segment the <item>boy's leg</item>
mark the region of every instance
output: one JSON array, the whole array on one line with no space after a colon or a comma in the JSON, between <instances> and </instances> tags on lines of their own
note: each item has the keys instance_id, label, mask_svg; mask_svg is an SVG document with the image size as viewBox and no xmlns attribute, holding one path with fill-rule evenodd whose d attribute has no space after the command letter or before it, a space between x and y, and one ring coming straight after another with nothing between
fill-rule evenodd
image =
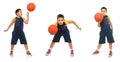
<instances>
[{"instance_id":1,"label":"boy's leg","mask_svg":"<svg viewBox=\"0 0 120 62\"><path fill-rule=\"evenodd\" d=\"M73 47L70 35L69 30L66 30L63 34L63 36L66 43L67 41L70 48L70 52L71 56L75 56L74 55Z\"/></svg>"},{"instance_id":2,"label":"boy's leg","mask_svg":"<svg viewBox=\"0 0 120 62\"><path fill-rule=\"evenodd\" d=\"M14 45L11 44L10 54L12 57L13 53Z\"/></svg>"},{"instance_id":3,"label":"boy's leg","mask_svg":"<svg viewBox=\"0 0 120 62\"><path fill-rule=\"evenodd\" d=\"M103 31L100 31L100 34L99 43L97 47L96 51L93 52L93 54L99 54L99 51L103 43L104 45L105 41L105 38L106 34L105 33L107 32Z\"/></svg>"},{"instance_id":4,"label":"boy's leg","mask_svg":"<svg viewBox=\"0 0 120 62\"><path fill-rule=\"evenodd\" d=\"M96 51L93 52L93 54L99 54L99 51L102 45L103 44L98 44Z\"/></svg>"},{"instance_id":5,"label":"boy's leg","mask_svg":"<svg viewBox=\"0 0 120 62\"><path fill-rule=\"evenodd\" d=\"M49 50L50 49L52 49L54 47L55 43L56 42L51 42Z\"/></svg>"},{"instance_id":6,"label":"boy's leg","mask_svg":"<svg viewBox=\"0 0 120 62\"><path fill-rule=\"evenodd\" d=\"M73 46L72 43L68 43L69 46L71 51L71 56L74 56Z\"/></svg>"},{"instance_id":7,"label":"boy's leg","mask_svg":"<svg viewBox=\"0 0 120 62\"><path fill-rule=\"evenodd\" d=\"M25 50L28 51L29 51L28 46L27 44L24 44Z\"/></svg>"},{"instance_id":8,"label":"boy's leg","mask_svg":"<svg viewBox=\"0 0 120 62\"><path fill-rule=\"evenodd\" d=\"M15 46L11 44L11 50L9 51L13 51L14 47Z\"/></svg>"},{"instance_id":9,"label":"boy's leg","mask_svg":"<svg viewBox=\"0 0 120 62\"><path fill-rule=\"evenodd\" d=\"M112 43L109 43L109 48L111 52L112 50Z\"/></svg>"},{"instance_id":10,"label":"boy's leg","mask_svg":"<svg viewBox=\"0 0 120 62\"><path fill-rule=\"evenodd\" d=\"M50 45L50 47L46 53L46 57L47 56L51 54L51 51L55 44L55 42L59 42L60 39L62 35L61 33L57 32L57 35L56 33Z\"/></svg>"},{"instance_id":11,"label":"boy's leg","mask_svg":"<svg viewBox=\"0 0 120 62\"><path fill-rule=\"evenodd\" d=\"M102 45L103 44L98 44L97 50L99 51Z\"/></svg>"},{"instance_id":12,"label":"boy's leg","mask_svg":"<svg viewBox=\"0 0 120 62\"><path fill-rule=\"evenodd\" d=\"M12 34L11 44L10 53L11 57L13 55L14 45L18 44L17 43L18 37L18 35L16 31L13 31Z\"/></svg>"},{"instance_id":13,"label":"boy's leg","mask_svg":"<svg viewBox=\"0 0 120 62\"><path fill-rule=\"evenodd\" d=\"M47 56L51 54L51 51L55 44L55 42L51 42L50 47L47 52L46 55Z\"/></svg>"},{"instance_id":14,"label":"boy's leg","mask_svg":"<svg viewBox=\"0 0 120 62\"><path fill-rule=\"evenodd\" d=\"M27 55L32 55L30 52L27 44L24 44L24 45L26 52Z\"/></svg>"},{"instance_id":15,"label":"boy's leg","mask_svg":"<svg viewBox=\"0 0 120 62\"><path fill-rule=\"evenodd\" d=\"M114 38L113 37L112 30L109 30L107 33L107 38L109 45L109 49L110 49L109 53L109 57L113 56L112 55L112 43L114 43Z\"/></svg>"},{"instance_id":16,"label":"boy's leg","mask_svg":"<svg viewBox=\"0 0 120 62\"><path fill-rule=\"evenodd\" d=\"M109 43L109 49L110 49L109 53L109 57L113 56L112 55L112 43Z\"/></svg>"},{"instance_id":17,"label":"boy's leg","mask_svg":"<svg viewBox=\"0 0 120 62\"><path fill-rule=\"evenodd\" d=\"M27 56L28 55L32 55L29 50L27 43L27 41L25 35L23 31L20 31L19 34L20 42L22 45L23 43L26 51Z\"/></svg>"},{"instance_id":18,"label":"boy's leg","mask_svg":"<svg viewBox=\"0 0 120 62\"><path fill-rule=\"evenodd\" d=\"M69 46L71 50L73 50L73 46L72 43L68 43Z\"/></svg>"}]
</instances>

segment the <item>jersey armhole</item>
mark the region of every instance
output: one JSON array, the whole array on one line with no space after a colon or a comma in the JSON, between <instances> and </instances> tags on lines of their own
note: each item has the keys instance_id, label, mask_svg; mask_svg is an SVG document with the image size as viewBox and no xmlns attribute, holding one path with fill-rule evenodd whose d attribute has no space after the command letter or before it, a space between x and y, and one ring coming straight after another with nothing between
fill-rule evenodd
<instances>
[{"instance_id":1,"label":"jersey armhole","mask_svg":"<svg viewBox=\"0 0 120 62\"><path fill-rule=\"evenodd\" d=\"M16 17L15 16L12 20L15 22L16 21Z\"/></svg>"},{"instance_id":2,"label":"jersey armhole","mask_svg":"<svg viewBox=\"0 0 120 62\"><path fill-rule=\"evenodd\" d=\"M58 26L57 22L55 22L54 25Z\"/></svg>"},{"instance_id":3,"label":"jersey armhole","mask_svg":"<svg viewBox=\"0 0 120 62\"><path fill-rule=\"evenodd\" d=\"M68 20L66 20L64 21L67 26L68 24Z\"/></svg>"},{"instance_id":4,"label":"jersey armhole","mask_svg":"<svg viewBox=\"0 0 120 62\"><path fill-rule=\"evenodd\" d=\"M23 21L24 23L24 17L21 17Z\"/></svg>"},{"instance_id":5,"label":"jersey armhole","mask_svg":"<svg viewBox=\"0 0 120 62\"><path fill-rule=\"evenodd\" d=\"M68 24L68 20L64 20L64 22L67 26ZM58 23L56 22L55 21L54 25L58 26Z\"/></svg>"}]
</instances>

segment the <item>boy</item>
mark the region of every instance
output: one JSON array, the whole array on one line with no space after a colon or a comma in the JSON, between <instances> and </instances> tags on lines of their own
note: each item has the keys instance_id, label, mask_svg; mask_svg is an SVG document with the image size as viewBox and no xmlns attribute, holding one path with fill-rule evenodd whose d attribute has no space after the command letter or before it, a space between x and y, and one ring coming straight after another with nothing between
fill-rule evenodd
<instances>
[{"instance_id":1,"label":"boy","mask_svg":"<svg viewBox=\"0 0 120 62\"><path fill-rule=\"evenodd\" d=\"M102 13L104 17L102 21L103 22L98 22L98 27L101 27L100 36L99 43L96 51L92 53L95 54L99 54L99 50L101 47L103 43L104 45L105 41L105 37L107 37L107 40L109 44L109 49L110 49L109 53L109 57L113 56L112 55L112 43L114 43L114 39L112 34L113 30L112 22L111 21L108 15L106 15L107 11L107 8L106 7L102 7L101 9L101 13Z\"/></svg>"},{"instance_id":2,"label":"boy","mask_svg":"<svg viewBox=\"0 0 120 62\"><path fill-rule=\"evenodd\" d=\"M70 36L69 31L67 27L67 24L74 24L80 31L81 29L74 21L70 20L64 20L64 15L60 14L57 16L57 22L54 24L58 27L58 31L55 35L50 45L50 47L47 52L46 55L46 56L50 55L52 49L56 42L60 42L59 41L62 35L64 38L65 42L67 42L70 48L71 52L71 56L74 56L73 48L72 43Z\"/></svg>"},{"instance_id":3,"label":"boy","mask_svg":"<svg viewBox=\"0 0 120 62\"><path fill-rule=\"evenodd\" d=\"M20 39L20 42L22 45L23 43L26 50L26 54L28 55L31 55L30 51L29 51L26 39L23 29L24 25L23 27L24 24L22 23L28 24L29 20L29 12L27 12L26 16L27 14L27 19L24 19L22 16L22 10L21 9L17 9L15 12L15 15L16 13L17 17L13 18L11 22L6 30L3 31L6 32L7 32L14 23L14 29L12 33L11 45L11 49L10 54L12 57L13 53L14 45L18 44L17 43L17 40Z\"/></svg>"}]
</instances>

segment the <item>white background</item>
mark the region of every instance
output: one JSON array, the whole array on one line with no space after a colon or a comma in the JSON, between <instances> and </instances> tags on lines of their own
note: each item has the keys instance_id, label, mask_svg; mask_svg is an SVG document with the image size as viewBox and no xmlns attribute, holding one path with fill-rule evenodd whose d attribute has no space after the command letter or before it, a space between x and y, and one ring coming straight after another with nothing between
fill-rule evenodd
<instances>
[{"instance_id":1,"label":"white background","mask_svg":"<svg viewBox=\"0 0 120 62\"><path fill-rule=\"evenodd\" d=\"M0 62L116 62L114 61L118 62L120 61L119 57L120 57L120 34L120 27L119 29L120 22L119 24L120 18L120 11L119 7L120 5L119 0L3 0L1 1L0 2ZM10 45L13 28L13 25L11 28L7 33L3 32L8 26L12 19L12 18L16 16L15 14L15 10L20 7L23 11L23 17L26 17L26 13L27 11L26 6L29 2L33 2L36 4L36 8L35 11L31 12L30 15L30 20L28 25L24 25L24 32L25 32L29 47L30 50L33 55L32 57L26 56L26 53L24 48L22 44L21 46L19 41L17 44L14 50L14 56L12 57L9 56L10 49ZM72 25L68 25L68 26L73 44L75 56L74 57L70 57L70 50L67 43L65 43L63 38L62 36L61 41L60 43L56 43L55 47L52 49L52 53L51 56L45 56L45 54L48 49L52 39L53 39L53 36L48 33L48 26L53 23L56 22L56 18L58 14L64 14L66 20L74 20L82 29L81 31L77 30L75 26L71 24ZM94 15L95 13L100 11L100 9L103 5L104 6L108 8L108 13L111 17L111 20L113 24L114 30L113 34L114 36L115 42L113 45L113 57L109 58L108 57L109 50L108 45L108 43L104 44L101 49L99 55L92 55L93 51L95 51L96 50L99 38L99 33L100 29L97 26L97 24L94 19Z\"/></svg>"}]
</instances>

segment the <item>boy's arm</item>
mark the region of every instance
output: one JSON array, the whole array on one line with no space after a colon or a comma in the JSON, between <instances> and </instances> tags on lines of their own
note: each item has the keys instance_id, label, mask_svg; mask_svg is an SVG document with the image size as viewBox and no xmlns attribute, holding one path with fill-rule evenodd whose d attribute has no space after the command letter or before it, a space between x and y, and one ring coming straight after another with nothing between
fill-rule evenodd
<instances>
[{"instance_id":1,"label":"boy's arm","mask_svg":"<svg viewBox=\"0 0 120 62\"><path fill-rule=\"evenodd\" d=\"M110 25L110 27L112 30L113 32L113 27L112 23L110 19L110 16L108 16L108 21Z\"/></svg>"},{"instance_id":2,"label":"boy's arm","mask_svg":"<svg viewBox=\"0 0 120 62\"><path fill-rule=\"evenodd\" d=\"M27 12L26 16L27 14L27 18L25 19L23 19L25 24L28 24L29 20L29 12Z\"/></svg>"},{"instance_id":3,"label":"boy's arm","mask_svg":"<svg viewBox=\"0 0 120 62\"><path fill-rule=\"evenodd\" d=\"M113 30L113 26L111 20L109 19L110 28Z\"/></svg>"},{"instance_id":4,"label":"boy's arm","mask_svg":"<svg viewBox=\"0 0 120 62\"><path fill-rule=\"evenodd\" d=\"M98 27L100 27L100 23L102 22L98 22Z\"/></svg>"},{"instance_id":5,"label":"boy's arm","mask_svg":"<svg viewBox=\"0 0 120 62\"><path fill-rule=\"evenodd\" d=\"M14 23L15 22L14 19L13 19L6 30L3 31L6 32L7 32L11 27Z\"/></svg>"},{"instance_id":6,"label":"boy's arm","mask_svg":"<svg viewBox=\"0 0 120 62\"><path fill-rule=\"evenodd\" d=\"M74 24L77 28L77 29L81 30L81 29L77 24L76 22L72 20L68 20L68 24Z\"/></svg>"}]
</instances>

